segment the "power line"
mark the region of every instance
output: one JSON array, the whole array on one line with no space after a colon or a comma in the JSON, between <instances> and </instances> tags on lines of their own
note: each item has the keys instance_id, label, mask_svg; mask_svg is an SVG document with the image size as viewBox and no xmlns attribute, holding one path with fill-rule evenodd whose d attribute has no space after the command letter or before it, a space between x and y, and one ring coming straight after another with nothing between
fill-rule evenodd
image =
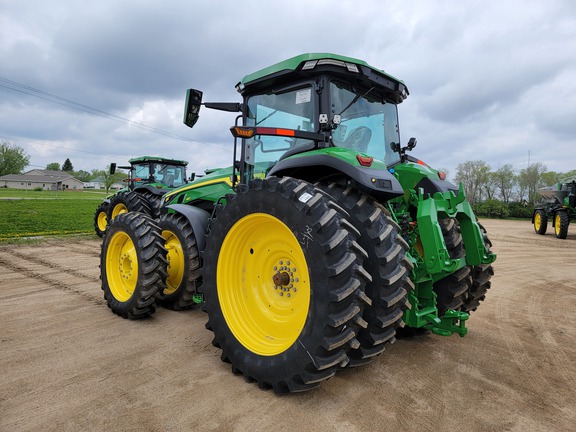
<instances>
[{"instance_id":1,"label":"power line","mask_svg":"<svg viewBox=\"0 0 576 432\"><path fill-rule=\"evenodd\" d=\"M41 99L92 115L137 127L150 132L179 140L201 144L216 148L220 150L232 151L231 149L218 146L213 144L201 142L154 127L100 110L53 94L27 85L16 82L0 76L0 81L6 84L0 84L1 87Z\"/></svg>"}]
</instances>

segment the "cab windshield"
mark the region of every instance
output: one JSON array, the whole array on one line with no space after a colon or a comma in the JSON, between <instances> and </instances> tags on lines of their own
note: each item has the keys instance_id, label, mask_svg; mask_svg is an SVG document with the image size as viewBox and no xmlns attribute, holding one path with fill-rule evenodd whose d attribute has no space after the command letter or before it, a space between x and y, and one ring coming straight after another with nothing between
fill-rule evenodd
<instances>
[{"instance_id":1,"label":"cab windshield","mask_svg":"<svg viewBox=\"0 0 576 432\"><path fill-rule=\"evenodd\" d=\"M183 185L186 181L186 175L184 166L159 163L153 163L153 175L151 178L150 169L150 163L140 164L133 165L133 178L142 179L135 183L145 183L154 181L154 182L163 184L169 187L177 187Z\"/></svg>"},{"instance_id":2,"label":"cab windshield","mask_svg":"<svg viewBox=\"0 0 576 432\"><path fill-rule=\"evenodd\" d=\"M397 106L392 103L386 103L375 88L352 89L351 85L334 81L330 82L330 96L332 115L341 115L341 122L333 132L333 144L338 147L345 147L365 153L390 165L400 161L399 153L391 151L391 143L400 143L397 115Z\"/></svg>"}]
</instances>

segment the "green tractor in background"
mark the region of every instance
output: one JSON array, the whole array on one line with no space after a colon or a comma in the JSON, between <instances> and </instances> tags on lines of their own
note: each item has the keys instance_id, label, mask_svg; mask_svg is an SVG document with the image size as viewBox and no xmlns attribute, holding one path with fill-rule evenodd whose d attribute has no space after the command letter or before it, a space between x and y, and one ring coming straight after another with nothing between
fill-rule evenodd
<instances>
[{"instance_id":1,"label":"green tractor in background","mask_svg":"<svg viewBox=\"0 0 576 432\"><path fill-rule=\"evenodd\" d=\"M361 60L332 54L303 54L246 76L236 87L243 98L242 103L203 103L200 90L188 90L184 122L191 127L198 121L200 107L239 113L231 130L234 140L233 166L220 169L164 195L159 219L131 211L112 220L102 245L101 272L103 294L113 312L130 320L154 313L157 302L201 303L208 316L206 327L214 333L213 345L222 350L222 360L231 364L233 372L279 393L310 390L334 375L339 368L362 365L383 352L403 327L446 335L467 333L466 321L489 289L495 259L488 236L474 215L462 189L445 180L445 175L406 153L417 144L412 137L404 147L400 143L397 107L409 94L403 82Z\"/></svg>"},{"instance_id":2,"label":"green tractor in background","mask_svg":"<svg viewBox=\"0 0 576 432\"><path fill-rule=\"evenodd\" d=\"M532 221L534 229L537 234L543 235L547 232L548 219L551 218L555 236L560 239L566 239L568 233L568 229L571 219L576 220L576 180L566 183L559 183L555 186L540 188L537 192L541 195L542 199L536 206L532 216Z\"/></svg>"},{"instance_id":3,"label":"green tractor in background","mask_svg":"<svg viewBox=\"0 0 576 432\"><path fill-rule=\"evenodd\" d=\"M138 211L153 216L157 216L163 194L186 183L186 171L187 161L178 160L152 156L142 156L128 160L131 165L117 167L129 170L129 176L124 181L128 186L109 196L97 207L94 218L94 225L96 234L102 237L110 220L122 213L130 211ZM113 175L116 171L117 165L113 162L110 166L110 174Z\"/></svg>"}]
</instances>

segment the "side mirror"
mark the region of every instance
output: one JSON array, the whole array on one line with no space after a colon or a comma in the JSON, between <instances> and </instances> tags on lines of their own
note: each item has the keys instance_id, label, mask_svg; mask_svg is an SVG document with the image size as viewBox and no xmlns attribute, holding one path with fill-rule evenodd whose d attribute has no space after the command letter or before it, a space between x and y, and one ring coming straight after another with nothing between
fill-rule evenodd
<instances>
[{"instance_id":1,"label":"side mirror","mask_svg":"<svg viewBox=\"0 0 576 432\"><path fill-rule=\"evenodd\" d=\"M417 142L416 138L412 137L411 137L408 142L407 149L410 150L411 150L416 146Z\"/></svg>"},{"instance_id":2,"label":"side mirror","mask_svg":"<svg viewBox=\"0 0 576 432\"><path fill-rule=\"evenodd\" d=\"M189 127L192 128L198 120L199 116L199 111L201 106L203 93L201 91L193 89L188 89L187 91L185 109L183 122Z\"/></svg>"},{"instance_id":3,"label":"side mirror","mask_svg":"<svg viewBox=\"0 0 576 432\"><path fill-rule=\"evenodd\" d=\"M191 182L195 180L196 175L195 171L194 173L191 173L189 180Z\"/></svg>"},{"instance_id":4,"label":"side mirror","mask_svg":"<svg viewBox=\"0 0 576 432\"><path fill-rule=\"evenodd\" d=\"M111 175L115 174L116 170L116 163L111 163L110 166L110 175Z\"/></svg>"}]
</instances>

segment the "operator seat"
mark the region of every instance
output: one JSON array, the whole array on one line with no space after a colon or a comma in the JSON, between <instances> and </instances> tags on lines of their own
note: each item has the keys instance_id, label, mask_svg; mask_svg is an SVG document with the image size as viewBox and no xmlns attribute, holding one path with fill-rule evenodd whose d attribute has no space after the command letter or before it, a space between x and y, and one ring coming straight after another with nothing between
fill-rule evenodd
<instances>
[{"instance_id":1,"label":"operator seat","mask_svg":"<svg viewBox=\"0 0 576 432\"><path fill-rule=\"evenodd\" d=\"M174 179L175 181L175 176L172 174L167 174L164 178L163 182L166 186L173 187Z\"/></svg>"},{"instance_id":2,"label":"operator seat","mask_svg":"<svg viewBox=\"0 0 576 432\"><path fill-rule=\"evenodd\" d=\"M356 150L363 152L366 152L369 143L371 139L372 133L371 129L365 126L361 126L352 130L346 137L344 141L343 146L344 147Z\"/></svg>"}]
</instances>

